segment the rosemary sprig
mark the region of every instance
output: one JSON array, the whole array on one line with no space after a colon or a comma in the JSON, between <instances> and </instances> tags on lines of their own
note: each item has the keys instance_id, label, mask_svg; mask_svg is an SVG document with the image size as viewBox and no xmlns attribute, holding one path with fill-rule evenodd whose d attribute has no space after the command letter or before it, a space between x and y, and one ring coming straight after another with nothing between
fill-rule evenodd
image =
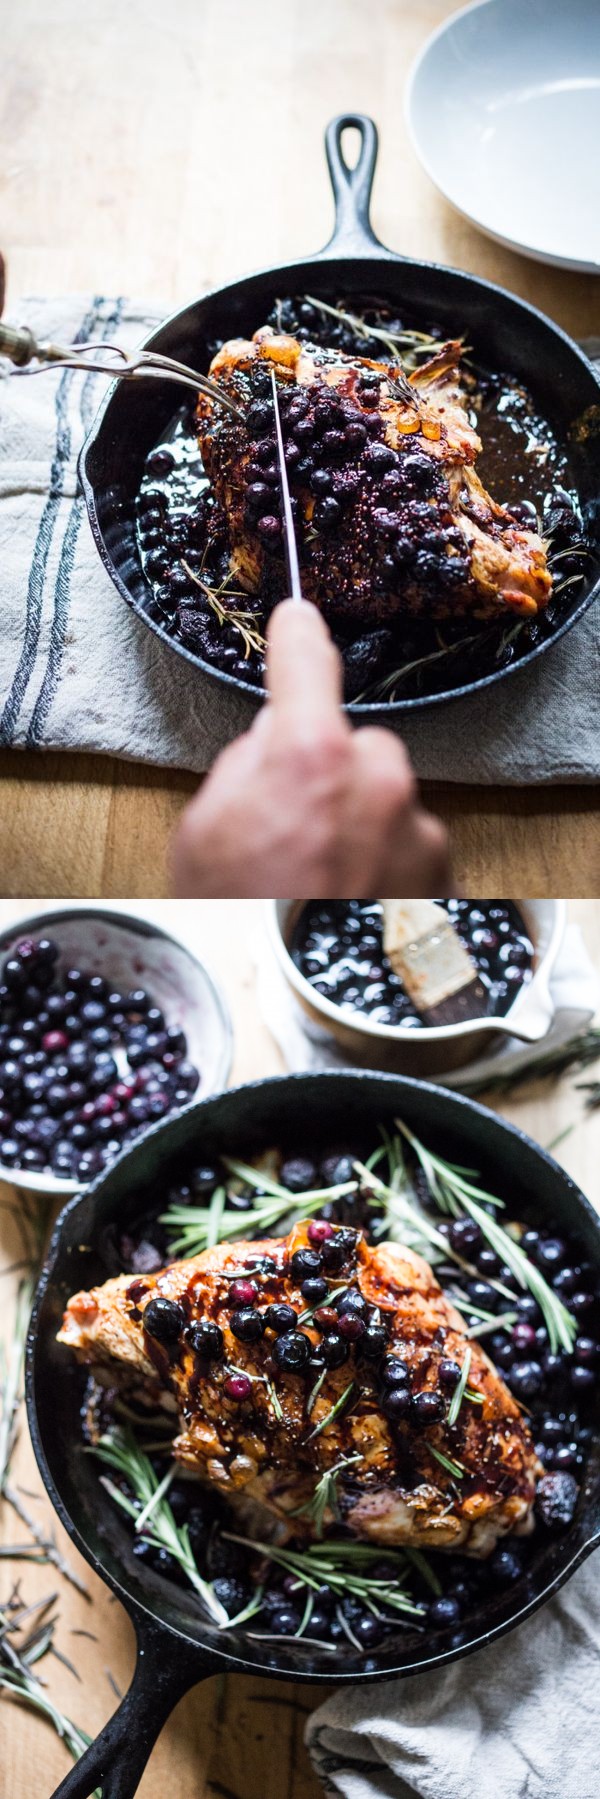
<instances>
[{"instance_id":1,"label":"rosemary sprig","mask_svg":"<svg viewBox=\"0 0 600 1799\"><path fill-rule=\"evenodd\" d=\"M526 1065L516 1070L499 1071L492 1077L481 1077L472 1087L471 1091L509 1092L536 1079L556 1078L571 1070L584 1069L600 1058L600 1026L592 1027L574 1036L564 1043L529 1058Z\"/></svg>"},{"instance_id":2,"label":"rosemary sprig","mask_svg":"<svg viewBox=\"0 0 600 1799\"><path fill-rule=\"evenodd\" d=\"M361 319L359 315L349 312L340 306L334 306L307 294L305 300L316 309L352 329L358 339L363 339L381 341L393 361L400 360L401 348L406 352L402 358L404 367L412 366L416 366L419 353L428 355L442 348L440 341L425 333L409 330L398 332L392 332L381 326L371 326Z\"/></svg>"},{"instance_id":3,"label":"rosemary sprig","mask_svg":"<svg viewBox=\"0 0 600 1799\"><path fill-rule=\"evenodd\" d=\"M453 1164L444 1161L428 1150L401 1121L397 1120L398 1128L411 1146L423 1170L430 1192L439 1205L457 1217L466 1212L476 1221L490 1245L510 1269L522 1288L531 1292L542 1311L553 1353L560 1346L571 1352L577 1333L577 1323L548 1284L540 1271L505 1229L478 1202L480 1197L490 1202L493 1196L474 1186Z\"/></svg>"},{"instance_id":4,"label":"rosemary sprig","mask_svg":"<svg viewBox=\"0 0 600 1799\"><path fill-rule=\"evenodd\" d=\"M305 1551L284 1549L274 1545L224 1532L229 1541L241 1544L296 1576L299 1584L317 1592L325 1582L335 1593L345 1596L350 1593L362 1599L373 1612L377 1613L377 1602L393 1609L405 1612L417 1617L424 1612L391 1577L380 1578L368 1574L368 1567L382 1559L381 1548L350 1542L328 1540L322 1543L314 1543ZM401 1574L406 1569L406 1558L386 1551L386 1561L393 1561Z\"/></svg>"},{"instance_id":5,"label":"rosemary sprig","mask_svg":"<svg viewBox=\"0 0 600 1799\"><path fill-rule=\"evenodd\" d=\"M57 1649L54 1642L56 1618L52 1611L56 1595L30 1606L21 1606L16 1596L0 1613L0 1688L12 1699L20 1700L50 1720L76 1763L93 1740L54 1705L37 1675L32 1672L33 1666L50 1651L72 1670L72 1665ZM23 1629L27 1620L32 1627L24 1634ZM14 1637L18 1632L21 1640L15 1644ZM95 1799L101 1799L100 1791L96 1789Z\"/></svg>"},{"instance_id":6,"label":"rosemary sprig","mask_svg":"<svg viewBox=\"0 0 600 1799\"><path fill-rule=\"evenodd\" d=\"M266 648L266 640L253 621L255 616L248 608L230 607L224 605L220 597L220 593L227 590L224 583L218 591L212 588L182 559L181 566L190 580L200 588L222 627L227 624L239 633L244 644L244 660L248 659L252 651L263 654Z\"/></svg>"},{"instance_id":7,"label":"rosemary sprig","mask_svg":"<svg viewBox=\"0 0 600 1799\"><path fill-rule=\"evenodd\" d=\"M347 1404L354 1390L355 1381L351 1380L340 1397L327 1414L310 1433L307 1442L311 1441L320 1435L340 1414Z\"/></svg>"},{"instance_id":8,"label":"rosemary sprig","mask_svg":"<svg viewBox=\"0 0 600 1799\"><path fill-rule=\"evenodd\" d=\"M472 1349L470 1344L465 1351L460 1377L454 1392L448 1409L447 1420L448 1425L452 1426L456 1423L467 1387L468 1378L472 1357Z\"/></svg>"},{"instance_id":9,"label":"rosemary sprig","mask_svg":"<svg viewBox=\"0 0 600 1799\"><path fill-rule=\"evenodd\" d=\"M214 1594L211 1584L205 1581L198 1570L192 1550L187 1525L177 1526L166 1495L164 1482L159 1482L148 1456L140 1449L132 1433L119 1427L99 1439L97 1446L91 1451L126 1480L134 1495L133 1501L114 1482L103 1476L103 1484L117 1505L137 1523L141 1511L146 1513L145 1535L154 1547L166 1549L183 1570L191 1584L200 1596L214 1621L222 1628L228 1624L228 1615Z\"/></svg>"},{"instance_id":10,"label":"rosemary sprig","mask_svg":"<svg viewBox=\"0 0 600 1799\"><path fill-rule=\"evenodd\" d=\"M430 1442L428 1442L427 1446L430 1452L443 1468L455 1478L461 1480L465 1473L464 1465L450 1457Z\"/></svg>"},{"instance_id":11,"label":"rosemary sprig","mask_svg":"<svg viewBox=\"0 0 600 1799\"><path fill-rule=\"evenodd\" d=\"M292 1513L293 1517L307 1516L314 1522L317 1539L322 1538L325 1515L329 1509L335 1519L339 1521L339 1508L337 1494L337 1485L340 1474L348 1467L362 1459L359 1452L342 1459L321 1475L310 1498Z\"/></svg>"},{"instance_id":12,"label":"rosemary sprig","mask_svg":"<svg viewBox=\"0 0 600 1799\"><path fill-rule=\"evenodd\" d=\"M285 1219L291 1224L319 1210L324 1204L356 1192L358 1184L356 1180L325 1188L309 1190L300 1194L291 1192L261 1170L232 1158L222 1158L227 1171L238 1181L260 1190L256 1203L243 1214L237 1209L223 1207L218 1218L218 1242L239 1237L241 1229L249 1236L269 1233ZM208 1246L208 1236L216 1221L210 1206L202 1207L172 1205L160 1218L172 1235L169 1245L170 1252L176 1255L195 1256Z\"/></svg>"}]
</instances>

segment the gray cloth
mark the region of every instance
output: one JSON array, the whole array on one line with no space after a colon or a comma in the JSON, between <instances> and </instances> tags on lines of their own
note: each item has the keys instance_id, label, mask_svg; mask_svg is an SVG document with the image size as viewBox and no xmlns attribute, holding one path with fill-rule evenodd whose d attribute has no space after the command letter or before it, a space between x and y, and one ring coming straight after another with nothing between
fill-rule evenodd
<instances>
[{"instance_id":1,"label":"gray cloth","mask_svg":"<svg viewBox=\"0 0 600 1799\"><path fill-rule=\"evenodd\" d=\"M498 1799L596 1799L598 1788L598 1751L600 1716L600 1557L596 1555L580 1569L556 1600L499 1642L437 1673L341 1689L309 1718L305 1737L316 1770L333 1799L479 1799L498 1794Z\"/></svg>"},{"instance_id":2,"label":"gray cloth","mask_svg":"<svg viewBox=\"0 0 600 1799\"><path fill-rule=\"evenodd\" d=\"M54 372L0 382L0 744L39 748L104 751L130 759L202 772L222 747L252 722L257 702L216 683L165 647L120 598L99 561L76 480L76 457L106 387L106 378ZM400 726L419 776L475 784L516 784L594 781L600 776L600 742L596 714L600 661L597 610L593 608L579 626L532 667L489 693L426 712ZM39 334L60 341L108 340L134 347L162 316L131 301L97 297L25 301L13 313Z\"/></svg>"}]
</instances>

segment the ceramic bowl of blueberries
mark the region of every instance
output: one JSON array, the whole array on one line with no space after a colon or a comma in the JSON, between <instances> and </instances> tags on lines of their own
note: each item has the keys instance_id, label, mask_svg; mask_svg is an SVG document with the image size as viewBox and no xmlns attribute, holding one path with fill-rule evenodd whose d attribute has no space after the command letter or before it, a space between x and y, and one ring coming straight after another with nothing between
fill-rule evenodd
<instances>
[{"instance_id":1,"label":"ceramic bowl of blueberries","mask_svg":"<svg viewBox=\"0 0 600 1799\"><path fill-rule=\"evenodd\" d=\"M0 934L0 1179L55 1197L71 1194L104 1171L118 1153L148 1127L226 1085L231 1062L232 1028L225 1000L208 971L191 949L149 920L85 906L25 917Z\"/></svg>"},{"instance_id":2,"label":"ceramic bowl of blueberries","mask_svg":"<svg viewBox=\"0 0 600 1799\"><path fill-rule=\"evenodd\" d=\"M564 900L483 900L454 899L437 902L446 909L487 990L487 1015L433 1028L425 1026L384 953L382 906L380 900L267 901L267 918L270 941L291 993L312 1026L329 1035L348 1057L363 1066L420 1077L441 1077L464 1067L483 1054L495 1053L507 1037L533 1043L547 1035L554 1011L549 979L564 935L567 909Z\"/></svg>"}]
</instances>

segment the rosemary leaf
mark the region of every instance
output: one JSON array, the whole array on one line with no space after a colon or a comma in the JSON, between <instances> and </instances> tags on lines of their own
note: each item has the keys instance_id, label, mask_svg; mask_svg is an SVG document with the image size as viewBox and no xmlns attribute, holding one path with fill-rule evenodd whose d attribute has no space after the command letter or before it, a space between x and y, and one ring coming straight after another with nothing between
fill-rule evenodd
<instances>
[{"instance_id":1,"label":"rosemary leaf","mask_svg":"<svg viewBox=\"0 0 600 1799\"><path fill-rule=\"evenodd\" d=\"M464 1466L448 1456L429 1441L427 1445L430 1452L444 1469L457 1479L462 1479L465 1472Z\"/></svg>"},{"instance_id":2,"label":"rosemary leaf","mask_svg":"<svg viewBox=\"0 0 600 1799\"><path fill-rule=\"evenodd\" d=\"M454 1425L467 1390L467 1380L469 1380L469 1367L471 1367L472 1354L471 1343L465 1351L460 1377L454 1388L453 1397L447 1408L447 1424Z\"/></svg>"},{"instance_id":3,"label":"rosemary leaf","mask_svg":"<svg viewBox=\"0 0 600 1799\"><path fill-rule=\"evenodd\" d=\"M322 1433L340 1414L345 1407L355 1387L355 1381L351 1380L340 1397L323 1420L311 1431L307 1440L309 1442Z\"/></svg>"},{"instance_id":4,"label":"rosemary leaf","mask_svg":"<svg viewBox=\"0 0 600 1799\"><path fill-rule=\"evenodd\" d=\"M225 1206L226 1192L224 1186L218 1186L214 1190L208 1212L206 1236L206 1249L214 1248L218 1244L221 1222Z\"/></svg>"},{"instance_id":5,"label":"rosemary leaf","mask_svg":"<svg viewBox=\"0 0 600 1799\"><path fill-rule=\"evenodd\" d=\"M450 1402L447 1417L448 1426L454 1426L458 1418L463 1399L465 1394L472 1357L472 1350L470 1344L465 1351L460 1377Z\"/></svg>"}]
</instances>

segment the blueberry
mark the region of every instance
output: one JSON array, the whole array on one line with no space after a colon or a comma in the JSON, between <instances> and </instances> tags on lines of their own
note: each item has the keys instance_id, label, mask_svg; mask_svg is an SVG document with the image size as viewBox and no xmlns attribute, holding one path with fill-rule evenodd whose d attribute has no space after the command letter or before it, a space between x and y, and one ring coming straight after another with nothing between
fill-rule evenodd
<instances>
[{"instance_id":1,"label":"blueberry","mask_svg":"<svg viewBox=\"0 0 600 1799\"><path fill-rule=\"evenodd\" d=\"M382 1399L382 1407L386 1416L392 1420L406 1416L411 1409L411 1394L409 1386L398 1384L385 1390Z\"/></svg>"},{"instance_id":2,"label":"blueberry","mask_svg":"<svg viewBox=\"0 0 600 1799\"><path fill-rule=\"evenodd\" d=\"M310 1305L318 1305L327 1298L328 1288L327 1281L321 1277L312 1277L305 1280L301 1283L301 1291L303 1299Z\"/></svg>"},{"instance_id":3,"label":"blueberry","mask_svg":"<svg viewBox=\"0 0 600 1799\"><path fill-rule=\"evenodd\" d=\"M369 469L378 474L392 469L398 466L399 459L396 451L386 444L375 441L366 445L364 452L364 460Z\"/></svg>"},{"instance_id":4,"label":"blueberry","mask_svg":"<svg viewBox=\"0 0 600 1799\"><path fill-rule=\"evenodd\" d=\"M317 1172L314 1162L305 1157L291 1157L282 1162L279 1177L281 1185L292 1192L306 1191L316 1187L317 1183Z\"/></svg>"},{"instance_id":5,"label":"blueberry","mask_svg":"<svg viewBox=\"0 0 600 1799\"><path fill-rule=\"evenodd\" d=\"M437 1377L441 1385L445 1390L454 1391L461 1377L461 1370L458 1364L450 1358L442 1358L438 1364Z\"/></svg>"},{"instance_id":6,"label":"blueberry","mask_svg":"<svg viewBox=\"0 0 600 1799\"><path fill-rule=\"evenodd\" d=\"M592 1367L577 1364L572 1367L570 1377L571 1385L576 1392L581 1393L591 1392L595 1386L596 1382L596 1376Z\"/></svg>"},{"instance_id":7,"label":"blueberry","mask_svg":"<svg viewBox=\"0 0 600 1799\"><path fill-rule=\"evenodd\" d=\"M543 1371L538 1361L531 1360L515 1363L509 1373L509 1385L516 1398L526 1400L533 1398L540 1392L543 1386Z\"/></svg>"},{"instance_id":8,"label":"blueberry","mask_svg":"<svg viewBox=\"0 0 600 1799\"><path fill-rule=\"evenodd\" d=\"M223 1352L223 1335L221 1330L215 1322L210 1320L202 1320L190 1325L186 1332L186 1338L193 1350L207 1360L221 1359Z\"/></svg>"},{"instance_id":9,"label":"blueberry","mask_svg":"<svg viewBox=\"0 0 600 1799\"><path fill-rule=\"evenodd\" d=\"M249 432L258 437L264 437L273 426L273 407L265 401L258 400L251 404L246 415L246 426Z\"/></svg>"},{"instance_id":10,"label":"blueberry","mask_svg":"<svg viewBox=\"0 0 600 1799\"><path fill-rule=\"evenodd\" d=\"M273 1330L279 1337L293 1331L297 1323L297 1315L292 1306L284 1302L268 1305L263 1315L265 1326Z\"/></svg>"},{"instance_id":11,"label":"blueberry","mask_svg":"<svg viewBox=\"0 0 600 1799\"><path fill-rule=\"evenodd\" d=\"M459 1621L461 1614L461 1608L458 1598L454 1596L440 1596L432 1601L427 1608L427 1614L428 1622L435 1627L441 1628L454 1625Z\"/></svg>"},{"instance_id":12,"label":"blueberry","mask_svg":"<svg viewBox=\"0 0 600 1799\"><path fill-rule=\"evenodd\" d=\"M341 1297L336 1302L336 1309L342 1318L348 1311L352 1311L362 1320L368 1310L368 1305L356 1286L350 1286L350 1293L341 1293Z\"/></svg>"},{"instance_id":13,"label":"blueberry","mask_svg":"<svg viewBox=\"0 0 600 1799\"><path fill-rule=\"evenodd\" d=\"M7 1166L18 1165L20 1158L20 1146L18 1140L15 1139L5 1138L0 1145L0 1161Z\"/></svg>"},{"instance_id":14,"label":"blueberry","mask_svg":"<svg viewBox=\"0 0 600 1799\"><path fill-rule=\"evenodd\" d=\"M3 980L6 987L13 991L18 990L23 984L26 977L26 971L21 961L15 957L10 957L5 962L3 968Z\"/></svg>"},{"instance_id":15,"label":"blueberry","mask_svg":"<svg viewBox=\"0 0 600 1799\"><path fill-rule=\"evenodd\" d=\"M85 1024L92 1026L96 1026L102 1024L106 1016L106 1011L104 1006L100 1000L91 999L84 1002L80 1009L80 1015Z\"/></svg>"},{"instance_id":16,"label":"blueberry","mask_svg":"<svg viewBox=\"0 0 600 1799\"><path fill-rule=\"evenodd\" d=\"M254 1308L245 1306L235 1310L231 1316L230 1327L233 1333L239 1341L246 1342L258 1341L264 1335L264 1322L263 1315Z\"/></svg>"},{"instance_id":17,"label":"blueberry","mask_svg":"<svg viewBox=\"0 0 600 1799\"><path fill-rule=\"evenodd\" d=\"M534 1258L538 1266L547 1274L551 1275L560 1268L565 1259L567 1252L566 1244L560 1238L542 1238L538 1243Z\"/></svg>"},{"instance_id":18,"label":"blueberry","mask_svg":"<svg viewBox=\"0 0 600 1799\"><path fill-rule=\"evenodd\" d=\"M163 1345L172 1345L177 1341L186 1321L186 1316L183 1308L179 1303L158 1295L148 1303L143 1314L143 1325L146 1332Z\"/></svg>"},{"instance_id":19,"label":"blueberry","mask_svg":"<svg viewBox=\"0 0 600 1799\"><path fill-rule=\"evenodd\" d=\"M470 1218L461 1218L452 1222L449 1232L450 1241L453 1249L468 1260L470 1259L470 1253L481 1243L481 1230L476 1221Z\"/></svg>"},{"instance_id":20,"label":"blueberry","mask_svg":"<svg viewBox=\"0 0 600 1799\"><path fill-rule=\"evenodd\" d=\"M293 1330L285 1333L278 1337L273 1348L273 1355L280 1368L292 1372L296 1372L306 1367L310 1359L312 1346L308 1337L300 1331Z\"/></svg>"},{"instance_id":21,"label":"blueberry","mask_svg":"<svg viewBox=\"0 0 600 1799\"><path fill-rule=\"evenodd\" d=\"M323 1338L321 1348L326 1367L333 1369L341 1366L346 1361L348 1354L348 1344L338 1331L331 1331Z\"/></svg>"},{"instance_id":22,"label":"blueberry","mask_svg":"<svg viewBox=\"0 0 600 1799\"><path fill-rule=\"evenodd\" d=\"M549 1528L565 1528L571 1524L575 1510L579 1489L572 1473L559 1473L545 1474L538 1483L536 1498L536 1509L543 1523Z\"/></svg>"},{"instance_id":23,"label":"blueberry","mask_svg":"<svg viewBox=\"0 0 600 1799\"><path fill-rule=\"evenodd\" d=\"M321 1253L315 1250L307 1249L299 1249L292 1254L290 1266L293 1278L299 1282L316 1275L320 1275L323 1259Z\"/></svg>"},{"instance_id":24,"label":"blueberry","mask_svg":"<svg viewBox=\"0 0 600 1799\"><path fill-rule=\"evenodd\" d=\"M409 1381L409 1368L406 1362L395 1354L386 1355L381 1372L381 1379L385 1387L392 1386L396 1384L403 1384Z\"/></svg>"},{"instance_id":25,"label":"blueberry","mask_svg":"<svg viewBox=\"0 0 600 1799\"><path fill-rule=\"evenodd\" d=\"M563 1267L553 1279L552 1283L555 1291L562 1298L566 1298L577 1289L580 1279L580 1269L571 1267Z\"/></svg>"},{"instance_id":26,"label":"blueberry","mask_svg":"<svg viewBox=\"0 0 600 1799\"><path fill-rule=\"evenodd\" d=\"M326 1157L320 1164L320 1176L325 1187L335 1186L348 1183L355 1179L353 1157L343 1154Z\"/></svg>"},{"instance_id":27,"label":"blueberry","mask_svg":"<svg viewBox=\"0 0 600 1799\"><path fill-rule=\"evenodd\" d=\"M497 1547L490 1559L489 1567L494 1580L499 1586L503 1587L511 1585L522 1576L522 1568L520 1559L514 1551L506 1547Z\"/></svg>"},{"instance_id":28,"label":"blueberry","mask_svg":"<svg viewBox=\"0 0 600 1799\"><path fill-rule=\"evenodd\" d=\"M411 1402L411 1416L416 1425L424 1427L442 1421L445 1416L446 1408L444 1398L440 1392L424 1390L414 1395Z\"/></svg>"},{"instance_id":29,"label":"blueberry","mask_svg":"<svg viewBox=\"0 0 600 1799\"><path fill-rule=\"evenodd\" d=\"M378 1360L385 1350L387 1343L387 1333L383 1325L368 1325L365 1333L360 1341L359 1348L361 1357L370 1360Z\"/></svg>"},{"instance_id":30,"label":"blueberry","mask_svg":"<svg viewBox=\"0 0 600 1799\"><path fill-rule=\"evenodd\" d=\"M339 502L332 496L326 496L316 502L312 517L312 522L316 530L326 534L338 527L342 516Z\"/></svg>"},{"instance_id":31,"label":"blueberry","mask_svg":"<svg viewBox=\"0 0 600 1799\"><path fill-rule=\"evenodd\" d=\"M243 1610L248 1601L249 1595L247 1585L241 1580L226 1576L217 1576L213 1582L213 1591L231 1619Z\"/></svg>"}]
</instances>

